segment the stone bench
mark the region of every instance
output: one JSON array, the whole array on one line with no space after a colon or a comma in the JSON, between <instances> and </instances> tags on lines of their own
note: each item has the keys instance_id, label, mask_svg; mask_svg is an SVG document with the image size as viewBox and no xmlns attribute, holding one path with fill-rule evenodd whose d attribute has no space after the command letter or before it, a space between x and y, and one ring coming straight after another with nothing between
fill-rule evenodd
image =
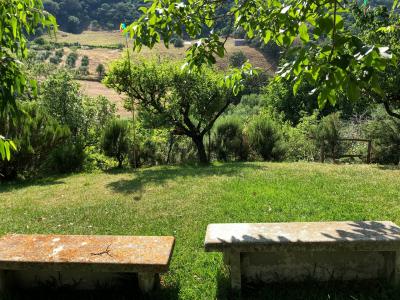
<instances>
[{"instance_id":1,"label":"stone bench","mask_svg":"<svg viewBox=\"0 0 400 300\"><path fill-rule=\"evenodd\" d=\"M134 280L137 272L139 288L144 292L149 292L154 286L159 273L167 272L174 245L174 237L168 236L100 236L56 235L20 235L14 234L0 237L0 291L20 287L30 287L44 286L52 281L58 286L67 286L79 289L94 289L100 286L112 286L124 280L128 277Z\"/></svg>"},{"instance_id":2,"label":"stone bench","mask_svg":"<svg viewBox=\"0 0 400 300\"><path fill-rule=\"evenodd\" d=\"M300 223L268 223L246 224L208 224L205 240L205 251L223 252L225 262L230 268L232 289L240 289L242 280L257 282L273 282L315 280L323 281L336 280L350 280L384 278L395 284L399 282L400 262L400 228L392 222L370 222L322 222Z\"/></svg>"}]
</instances>

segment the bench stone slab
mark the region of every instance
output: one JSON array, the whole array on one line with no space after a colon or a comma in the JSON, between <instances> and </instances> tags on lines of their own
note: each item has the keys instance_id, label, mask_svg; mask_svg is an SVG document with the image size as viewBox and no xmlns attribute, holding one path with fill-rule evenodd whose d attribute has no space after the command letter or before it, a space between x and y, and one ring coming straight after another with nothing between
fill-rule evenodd
<instances>
[{"instance_id":1,"label":"bench stone slab","mask_svg":"<svg viewBox=\"0 0 400 300\"><path fill-rule=\"evenodd\" d=\"M400 249L400 227L393 223L384 221L358 222L310 222L278 223L212 224L208 225L205 240L205 251L218 251L224 253L224 261L229 265L231 272L231 283L233 288L240 289L242 277L249 281L275 282L280 281L299 281L312 279L324 281L331 280L342 280L386 278L395 283L399 282L400 264L398 257Z\"/></svg>"},{"instance_id":2,"label":"bench stone slab","mask_svg":"<svg viewBox=\"0 0 400 300\"><path fill-rule=\"evenodd\" d=\"M168 271L170 261L174 245L174 237L168 236L90 236L68 235L28 235L12 234L0 237L0 288L4 288L7 277L18 278L22 281L32 278L42 278L49 274L56 274L53 272L61 272L65 277L78 278L82 275L89 275L96 280L100 278L107 278L108 274L121 274L138 273L139 287L148 292L154 285L156 274ZM13 273L13 276L8 276L7 273Z\"/></svg>"}]
</instances>

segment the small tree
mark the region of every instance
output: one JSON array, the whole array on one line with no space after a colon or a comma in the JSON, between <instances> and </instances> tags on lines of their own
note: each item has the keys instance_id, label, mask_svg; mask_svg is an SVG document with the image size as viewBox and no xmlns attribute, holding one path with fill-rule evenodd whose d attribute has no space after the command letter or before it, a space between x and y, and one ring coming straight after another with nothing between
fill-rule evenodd
<instances>
[{"instance_id":1,"label":"small tree","mask_svg":"<svg viewBox=\"0 0 400 300\"><path fill-rule=\"evenodd\" d=\"M176 38L175 38L173 43L175 48L180 48L184 47L184 40L182 38L178 37Z\"/></svg>"},{"instance_id":2,"label":"small tree","mask_svg":"<svg viewBox=\"0 0 400 300\"><path fill-rule=\"evenodd\" d=\"M224 76L212 69L204 67L196 71L190 72L182 71L179 63L152 61L139 64L131 64L126 60L122 60L113 65L106 79L106 84L121 93L125 93L138 104L145 126L156 128L168 128L176 135L184 135L190 138L196 146L198 154L198 159L201 164L208 164L208 159L204 143L204 136L209 133L215 122L225 111L230 104L238 100L241 96L234 96L227 87L220 84Z\"/></svg>"},{"instance_id":3,"label":"small tree","mask_svg":"<svg viewBox=\"0 0 400 300\"><path fill-rule=\"evenodd\" d=\"M237 52L233 52L231 56L229 58L229 62L230 66L237 68L241 67L247 60L248 59L244 53L243 51L235 51Z\"/></svg>"},{"instance_id":4,"label":"small tree","mask_svg":"<svg viewBox=\"0 0 400 300\"><path fill-rule=\"evenodd\" d=\"M96 68L96 72L97 72L99 78L101 79L103 78L105 73L105 69L104 65L100 63Z\"/></svg>"},{"instance_id":5,"label":"small tree","mask_svg":"<svg viewBox=\"0 0 400 300\"><path fill-rule=\"evenodd\" d=\"M324 151L328 152L333 158L337 157L340 151L341 151L340 146L340 132L343 126L343 125L340 119L340 113L333 113L323 118L322 118L317 128L316 137L318 146L324 147Z\"/></svg>"},{"instance_id":6,"label":"small tree","mask_svg":"<svg viewBox=\"0 0 400 300\"><path fill-rule=\"evenodd\" d=\"M71 68L74 68L76 63L76 61L78 57L77 53L75 52L71 52L67 57L66 62L67 66Z\"/></svg>"},{"instance_id":7,"label":"small tree","mask_svg":"<svg viewBox=\"0 0 400 300\"><path fill-rule=\"evenodd\" d=\"M122 164L128 152L129 148L128 134L129 132L128 122L126 120L122 120L114 119L106 126L102 139L102 148L104 152L107 156L115 158L118 162L118 168L122 167Z\"/></svg>"},{"instance_id":8,"label":"small tree","mask_svg":"<svg viewBox=\"0 0 400 300\"><path fill-rule=\"evenodd\" d=\"M89 65L89 60L88 55L87 57L86 55L82 57L81 64L82 67L85 67Z\"/></svg>"}]
</instances>

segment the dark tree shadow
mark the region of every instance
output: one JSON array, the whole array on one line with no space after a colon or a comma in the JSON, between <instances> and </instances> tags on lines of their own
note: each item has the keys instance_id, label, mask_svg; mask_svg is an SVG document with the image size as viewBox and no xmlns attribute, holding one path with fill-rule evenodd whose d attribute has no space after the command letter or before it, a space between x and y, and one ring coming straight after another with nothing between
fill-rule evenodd
<instances>
[{"instance_id":1,"label":"dark tree shadow","mask_svg":"<svg viewBox=\"0 0 400 300\"><path fill-rule=\"evenodd\" d=\"M13 190L17 190L29 187L38 186L48 186L65 184L66 183L62 179L68 176L69 175L60 175L58 176L54 176L41 179L32 179L24 181L0 181L0 193L3 193L8 192Z\"/></svg>"},{"instance_id":2,"label":"dark tree shadow","mask_svg":"<svg viewBox=\"0 0 400 300\"><path fill-rule=\"evenodd\" d=\"M128 180L124 179L109 183L107 186L115 192L124 194L137 193L138 195L135 200L140 200L144 191L144 186L150 183L161 185L165 184L167 181L188 178L195 178L211 176L229 176L231 177L238 176L242 173L243 169L261 169L264 167L251 164L241 163L230 163L216 166L192 166L164 167L141 169L136 171L118 170L111 170L112 174L116 174L127 173L132 174L133 178Z\"/></svg>"}]
</instances>

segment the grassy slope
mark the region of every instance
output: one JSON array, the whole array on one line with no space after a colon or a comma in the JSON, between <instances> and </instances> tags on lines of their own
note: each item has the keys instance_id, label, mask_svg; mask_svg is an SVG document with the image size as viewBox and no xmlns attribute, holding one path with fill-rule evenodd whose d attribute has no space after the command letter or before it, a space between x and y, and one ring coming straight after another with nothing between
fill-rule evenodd
<instances>
[{"instance_id":1,"label":"grassy slope","mask_svg":"<svg viewBox=\"0 0 400 300\"><path fill-rule=\"evenodd\" d=\"M169 293L171 298L192 299L202 299L227 298L227 273L223 266L221 255L203 252L203 240L207 224L215 222L270 222L336 220L391 220L400 224L400 170L382 169L375 166L341 166L299 163L239 163L218 165L207 168L185 167L157 167L139 170L136 174L129 171L105 173L80 174L26 184L13 184L0 186L0 234L8 232L31 233L154 235L174 235L177 239L170 272L162 277L164 287L161 292L163 298ZM273 288L266 294L272 299L304 299L302 292L310 299L331 299L396 299L391 290L381 290L381 286L371 286L359 297L357 288L354 292L345 288L330 288L322 289L311 286L311 292L307 292L302 285L299 289ZM248 297L254 299L256 294Z\"/></svg>"}]
</instances>

